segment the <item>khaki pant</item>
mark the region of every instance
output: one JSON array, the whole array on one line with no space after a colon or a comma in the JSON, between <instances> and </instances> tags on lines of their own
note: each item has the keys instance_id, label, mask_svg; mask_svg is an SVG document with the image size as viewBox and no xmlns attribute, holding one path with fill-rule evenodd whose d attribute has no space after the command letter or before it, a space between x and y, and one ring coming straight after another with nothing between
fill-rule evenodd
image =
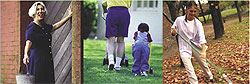
<instances>
[{"instance_id":1,"label":"khaki pant","mask_svg":"<svg viewBox=\"0 0 250 84\"><path fill-rule=\"evenodd\" d=\"M191 62L191 58L188 58L184 57L182 58L181 58L183 62L189 78L189 82L192 84L198 84L198 80L195 74L193 66ZM200 66L204 72L206 74L207 78L212 79L213 77L213 76L206 62L206 59L204 59L200 58L200 56L193 48L192 53L192 54L198 62ZM199 48L192 44L199 52L201 52L201 48Z\"/></svg>"}]
</instances>

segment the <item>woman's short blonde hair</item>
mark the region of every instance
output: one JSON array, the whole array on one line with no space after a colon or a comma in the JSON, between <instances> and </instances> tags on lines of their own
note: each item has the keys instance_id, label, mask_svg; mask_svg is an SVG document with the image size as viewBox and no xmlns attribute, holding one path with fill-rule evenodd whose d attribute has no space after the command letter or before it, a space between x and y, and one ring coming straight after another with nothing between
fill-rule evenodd
<instances>
[{"instance_id":1,"label":"woman's short blonde hair","mask_svg":"<svg viewBox=\"0 0 250 84\"><path fill-rule=\"evenodd\" d=\"M46 7L43 2L35 2L30 8L28 14L30 17L34 18L35 17L36 9L38 5L42 5L43 6L45 11L45 15L47 15L48 12L47 11Z\"/></svg>"}]
</instances>

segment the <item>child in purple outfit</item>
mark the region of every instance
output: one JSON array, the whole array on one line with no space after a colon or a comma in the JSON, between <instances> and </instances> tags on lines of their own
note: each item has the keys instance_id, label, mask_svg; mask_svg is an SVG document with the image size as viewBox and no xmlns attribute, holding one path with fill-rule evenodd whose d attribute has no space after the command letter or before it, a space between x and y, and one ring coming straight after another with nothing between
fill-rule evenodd
<instances>
[{"instance_id":1,"label":"child in purple outfit","mask_svg":"<svg viewBox=\"0 0 250 84\"><path fill-rule=\"evenodd\" d=\"M149 42L153 42L152 41L150 34L148 33L149 29L149 26L145 23L141 23L138 27L138 32L137 30L134 34L134 39L135 41L133 45L132 46L132 54L134 58L134 63L132 67L132 71L135 76L139 75L143 76L147 76L147 73L145 72L148 72L149 66L148 62L150 53L150 48L148 44Z\"/></svg>"}]
</instances>

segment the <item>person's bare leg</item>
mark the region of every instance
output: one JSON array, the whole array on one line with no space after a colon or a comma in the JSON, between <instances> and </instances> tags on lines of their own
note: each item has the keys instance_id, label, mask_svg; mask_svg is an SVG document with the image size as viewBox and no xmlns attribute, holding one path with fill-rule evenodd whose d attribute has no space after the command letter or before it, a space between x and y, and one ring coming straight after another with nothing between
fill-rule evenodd
<instances>
[{"instance_id":1,"label":"person's bare leg","mask_svg":"<svg viewBox=\"0 0 250 84\"><path fill-rule=\"evenodd\" d=\"M124 37L118 37L117 40L117 52L116 61L115 68L116 70L120 70L120 64L124 53L125 45L124 41Z\"/></svg>"},{"instance_id":2,"label":"person's bare leg","mask_svg":"<svg viewBox=\"0 0 250 84\"><path fill-rule=\"evenodd\" d=\"M109 64L109 68L108 66L109 70L113 70L114 66L114 54L113 56L114 48L114 44L115 38L113 35L112 37L108 37L107 42L107 49Z\"/></svg>"}]
</instances>

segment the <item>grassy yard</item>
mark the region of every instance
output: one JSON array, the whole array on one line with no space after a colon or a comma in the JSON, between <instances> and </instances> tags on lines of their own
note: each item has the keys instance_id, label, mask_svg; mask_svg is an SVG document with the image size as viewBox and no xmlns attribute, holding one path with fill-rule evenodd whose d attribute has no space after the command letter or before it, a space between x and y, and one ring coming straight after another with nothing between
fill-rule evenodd
<instances>
[{"instance_id":1,"label":"grassy yard","mask_svg":"<svg viewBox=\"0 0 250 84\"><path fill-rule=\"evenodd\" d=\"M102 65L103 57L104 59L105 55L106 41L100 40L92 40L88 39L84 41L84 83L89 84L97 84L116 83L139 83L162 84L162 64L163 60L162 55L162 45L152 45L151 68L152 67L154 70L154 74L148 74L148 77L136 76L133 75L131 71L132 71L133 58L132 55L132 43L126 43L126 56L128 56L129 60L129 65L128 67L122 66L120 71L109 71L107 65L103 66Z\"/></svg>"}]
</instances>

